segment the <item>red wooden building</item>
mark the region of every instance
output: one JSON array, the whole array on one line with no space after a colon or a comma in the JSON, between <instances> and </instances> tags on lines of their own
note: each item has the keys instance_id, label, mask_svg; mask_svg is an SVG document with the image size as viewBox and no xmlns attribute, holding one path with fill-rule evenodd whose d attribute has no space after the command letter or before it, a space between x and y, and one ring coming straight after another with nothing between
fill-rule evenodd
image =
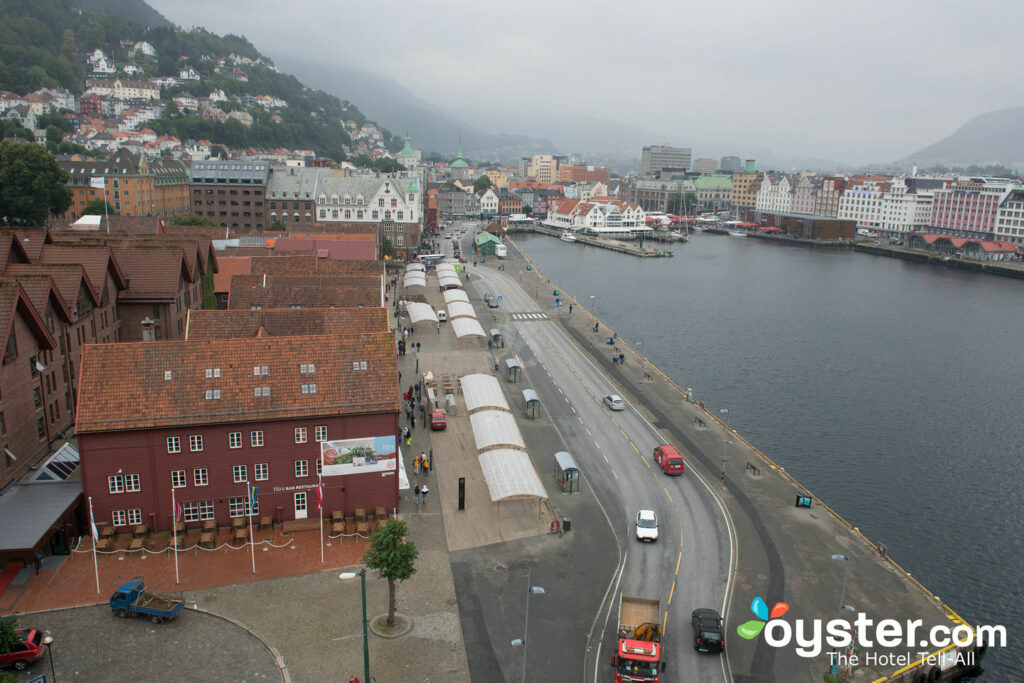
<instances>
[{"instance_id":1,"label":"red wooden building","mask_svg":"<svg viewBox=\"0 0 1024 683\"><path fill-rule=\"evenodd\" d=\"M316 516L321 441L395 436L398 430L399 396L393 335L389 333L277 337L91 345L83 353L77 424L84 494L92 497L97 525L112 525L120 532L140 523L159 530L172 527L171 488L190 528L213 518L220 526L245 515L247 485L258 486L256 516L271 515L279 522ZM324 477L323 515L335 510L398 508L398 470L375 471Z\"/></svg>"}]
</instances>

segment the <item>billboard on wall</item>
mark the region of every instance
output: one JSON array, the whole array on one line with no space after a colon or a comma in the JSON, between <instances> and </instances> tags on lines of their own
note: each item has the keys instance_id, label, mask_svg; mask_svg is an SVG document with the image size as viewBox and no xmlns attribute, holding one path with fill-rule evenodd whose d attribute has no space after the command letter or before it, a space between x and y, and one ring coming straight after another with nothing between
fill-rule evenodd
<instances>
[{"instance_id":1,"label":"billboard on wall","mask_svg":"<svg viewBox=\"0 0 1024 683\"><path fill-rule=\"evenodd\" d=\"M322 476L333 476L379 472L395 472L397 468L396 436L392 435L321 442Z\"/></svg>"}]
</instances>

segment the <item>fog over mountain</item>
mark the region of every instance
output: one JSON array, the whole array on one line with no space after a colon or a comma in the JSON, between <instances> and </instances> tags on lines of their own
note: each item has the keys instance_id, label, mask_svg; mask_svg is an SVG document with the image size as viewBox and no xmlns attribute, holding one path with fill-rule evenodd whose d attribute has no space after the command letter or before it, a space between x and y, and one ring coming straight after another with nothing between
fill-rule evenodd
<instances>
[{"instance_id":1,"label":"fog over mountain","mask_svg":"<svg viewBox=\"0 0 1024 683\"><path fill-rule=\"evenodd\" d=\"M903 160L902 164L958 166L999 164L1010 167L1024 168L1024 107L1012 107L978 115L966 122L950 135L910 155Z\"/></svg>"}]
</instances>

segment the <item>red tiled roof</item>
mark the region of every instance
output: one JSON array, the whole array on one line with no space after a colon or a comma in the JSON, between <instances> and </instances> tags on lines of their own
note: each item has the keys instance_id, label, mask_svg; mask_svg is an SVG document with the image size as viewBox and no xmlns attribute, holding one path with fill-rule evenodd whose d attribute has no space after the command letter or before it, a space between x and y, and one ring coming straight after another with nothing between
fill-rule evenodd
<instances>
[{"instance_id":1,"label":"red tiled roof","mask_svg":"<svg viewBox=\"0 0 1024 683\"><path fill-rule=\"evenodd\" d=\"M0 332L3 336L0 341L5 349L13 327L15 314L20 314L28 327L35 337L40 348L48 350L55 349L57 345L54 338L47 329L40 314L32 304L23 287L15 279L4 277L0 279Z\"/></svg>"},{"instance_id":2,"label":"red tiled roof","mask_svg":"<svg viewBox=\"0 0 1024 683\"><path fill-rule=\"evenodd\" d=\"M80 290L84 286L94 306L99 305L101 294L93 285L82 266L77 264L52 264L48 265L10 264L4 271L4 275L20 279L24 276L31 276L44 275L52 278L58 292L69 310L74 310Z\"/></svg>"},{"instance_id":3,"label":"red tiled roof","mask_svg":"<svg viewBox=\"0 0 1024 683\"><path fill-rule=\"evenodd\" d=\"M265 336L309 336L325 334L350 334L388 332L388 309L381 307L352 308L247 310L189 310L188 317L186 340L200 340Z\"/></svg>"},{"instance_id":4,"label":"red tiled roof","mask_svg":"<svg viewBox=\"0 0 1024 683\"><path fill-rule=\"evenodd\" d=\"M44 228L22 228L14 231L21 246L32 263L37 263L41 255L44 243L53 240L48 240L48 231Z\"/></svg>"},{"instance_id":5,"label":"red tiled roof","mask_svg":"<svg viewBox=\"0 0 1024 683\"><path fill-rule=\"evenodd\" d=\"M271 337L202 341L178 341L85 345L83 352L76 430L78 434L166 427L276 420L341 415L398 412L397 363L392 333L355 335L326 335L310 337ZM299 365L313 364L313 374L302 374ZM316 384L316 393L303 393L302 385ZM254 389L266 387L270 395L255 397ZM220 391L220 399L206 398L208 391ZM219 377L206 378L206 369L216 370ZM253 367L261 368L259 376L254 374Z\"/></svg>"},{"instance_id":6,"label":"red tiled roof","mask_svg":"<svg viewBox=\"0 0 1024 683\"><path fill-rule=\"evenodd\" d=\"M214 276L214 291L218 293L225 293L230 292L231 280L234 275L248 275L251 271L251 257L247 256L223 256L218 259L219 270Z\"/></svg>"},{"instance_id":7,"label":"red tiled roof","mask_svg":"<svg viewBox=\"0 0 1024 683\"><path fill-rule=\"evenodd\" d=\"M72 321L72 314L49 274L43 273L23 274L16 277L17 281L21 285L33 307L40 316L44 316L49 301L55 312L68 322Z\"/></svg>"},{"instance_id":8,"label":"red tiled roof","mask_svg":"<svg viewBox=\"0 0 1024 683\"><path fill-rule=\"evenodd\" d=\"M125 275L112 249L107 246L75 246L67 244L47 244L44 248L41 260L41 264L74 264L81 265L87 274L90 281L98 288L102 288L108 273L113 277L118 287L122 289L127 286Z\"/></svg>"},{"instance_id":9,"label":"red tiled roof","mask_svg":"<svg viewBox=\"0 0 1024 683\"><path fill-rule=\"evenodd\" d=\"M251 264L251 274L285 275L292 276L323 274L366 274L383 275L385 266L384 261L342 261L318 258L312 251L301 255L278 255L266 257L253 257Z\"/></svg>"},{"instance_id":10,"label":"red tiled roof","mask_svg":"<svg viewBox=\"0 0 1024 683\"><path fill-rule=\"evenodd\" d=\"M955 248L959 249L968 244L976 244L984 251L990 253L1015 252L1016 248L1013 242L984 240L973 238L965 238L953 237L946 235L929 233L922 236L926 243L932 244L941 239L948 240Z\"/></svg>"},{"instance_id":11,"label":"red tiled roof","mask_svg":"<svg viewBox=\"0 0 1024 683\"><path fill-rule=\"evenodd\" d=\"M278 276L250 275L237 275L232 278L228 308L233 309L250 309L256 306L266 309L301 307L309 308L353 307L357 306L378 307L382 305L382 282L379 276L360 275L348 276Z\"/></svg>"}]
</instances>

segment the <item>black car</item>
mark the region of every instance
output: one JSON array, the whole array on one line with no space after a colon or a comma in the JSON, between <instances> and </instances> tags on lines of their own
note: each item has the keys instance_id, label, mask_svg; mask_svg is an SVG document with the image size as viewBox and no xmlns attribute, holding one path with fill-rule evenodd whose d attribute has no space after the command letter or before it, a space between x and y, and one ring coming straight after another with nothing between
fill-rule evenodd
<instances>
[{"instance_id":1,"label":"black car","mask_svg":"<svg viewBox=\"0 0 1024 683\"><path fill-rule=\"evenodd\" d=\"M697 651L712 652L716 653L724 651L724 633L722 620L718 612L709 608L700 608L693 611L692 616L692 623L694 635L694 646Z\"/></svg>"}]
</instances>

